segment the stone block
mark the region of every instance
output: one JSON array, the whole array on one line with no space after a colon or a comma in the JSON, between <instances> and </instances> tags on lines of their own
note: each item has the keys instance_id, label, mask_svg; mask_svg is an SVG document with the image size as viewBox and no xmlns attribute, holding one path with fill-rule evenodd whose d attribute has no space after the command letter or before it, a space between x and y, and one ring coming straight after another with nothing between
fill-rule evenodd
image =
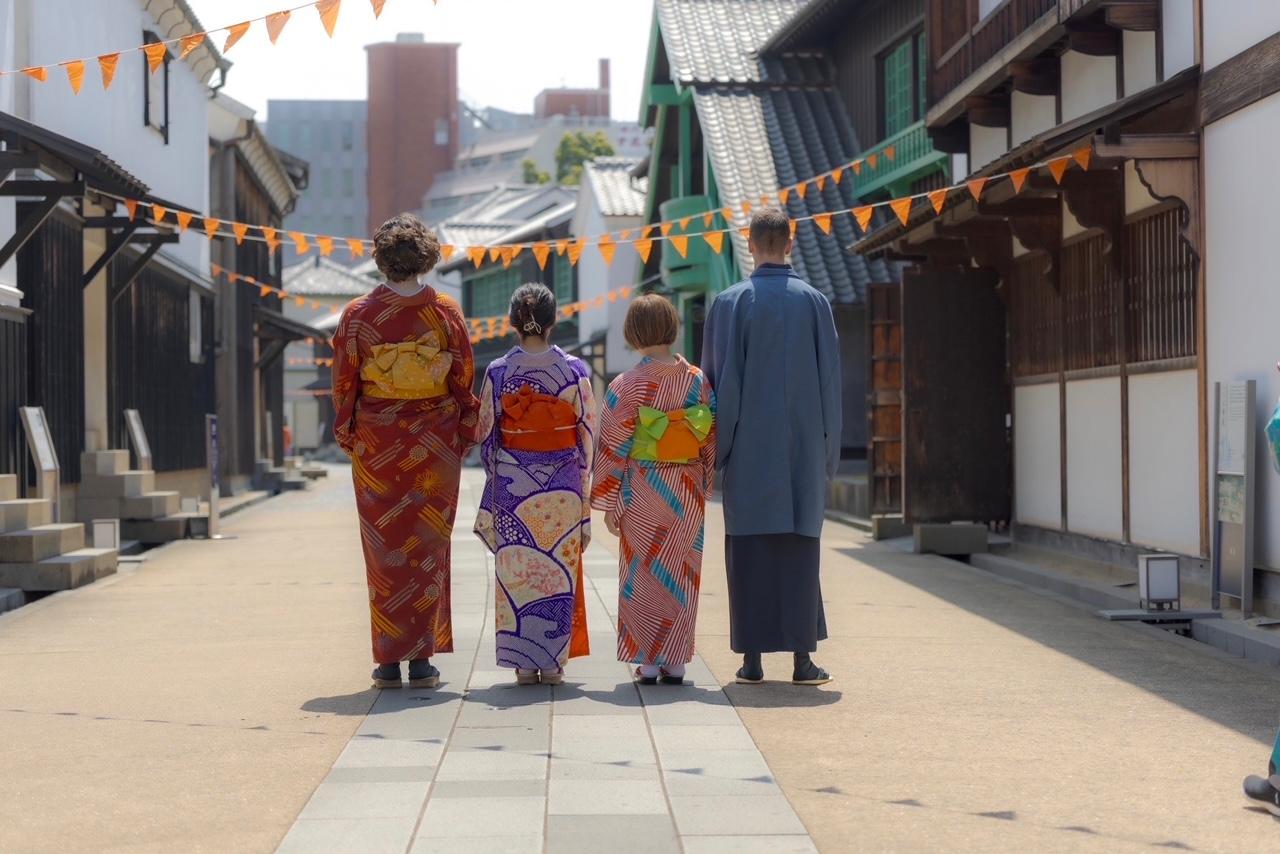
<instances>
[{"instance_id":1,"label":"stone block","mask_svg":"<svg viewBox=\"0 0 1280 854\"><path fill-rule=\"evenodd\" d=\"M9 474L0 474L0 501L8 501L17 499L18 495L18 482L17 475Z\"/></svg>"},{"instance_id":2,"label":"stone block","mask_svg":"<svg viewBox=\"0 0 1280 854\"><path fill-rule=\"evenodd\" d=\"M115 475L125 473L129 468L129 452L126 450L87 451L81 455L81 466L82 476L90 473L101 476Z\"/></svg>"},{"instance_id":3,"label":"stone block","mask_svg":"<svg viewBox=\"0 0 1280 854\"><path fill-rule=\"evenodd\" d=\"M12 532L0 535L0 563L34 563L83 548L85 536L84 525L77 523L46 525L26 530Z\"/></svg>"},{"instance_id":4,"label":"stone block","mask_svg":"<svg viewBox=\"0 0 1280 854\"><path fill-rule=\"evenodd\" d=\"M84 473L78 490L78 496L88 498L120 498L140 496L154 490L155 480L155 472L134 470L110 475L102 475L90 472Z\"/></svg>"},{"instance_id":5,"label":"stone block","mask_svg":"<svg viewBox=\"0 0 1280 854\"><path fill-rule=\"evenodd\" d=\"M76 514L79 521L86 523L101 519L119 519L121 512L121 498L94 498L78 497L76 504Z\"/></svg>"},{"instance_id":6,"label":"stone block","mask_svg":"<svg viewBox=\"0 0 1280 854\"><path fill-rule=\"evenodd\" d=\"M116 573L118 566L118 553L112 549L84 548L69 552L66 556L86 557L92 559L95 579L100 579Z\"/></svg>"},{"instance_id":7,"label":"stone block","mask_svg":"<svg viewBox=\"0 0 1280 854\"><path fill-rule=\"evenodd\" d=\"M0 533L24 530L52 523L52 503L44 499L17 499L9 501L0 501Z\"/></svg>"},{"instance_id":8,"label":"stone block","mask_svg":"<svg viewBox=\"0 0 1280 854\"><path fill-rule=\"evenodd\" d=\"M26 602L25 595L21 589L7 588L0 588L0 614L22 607Z\"/></svg>"},{"instance_id":9,"label":"stone block","mask_svg":"<svg viewBox=\"0 0 1280 854\"><path fill-rule=\"evenodd\" d=\"M150 520L173 515L179 513L181 501L181 495L177 492L149 492L138 496L125 498L121 501L121 518L128 520Z\"/></svg>"},{"instance_id":10,"label":"stone block","mask_svg":"<svg viewBox=\"0 0 1280 854\"><path fill-rule=\"evenodd\" d=\"M189 526L188 518L178 514L153 519L121 520L122 540L133 540L150 545L157 545L187 538Z\"/></svg>"},{"instance_id":11,"label":"stone block","mask_svg":"<svg viewBox=\"0 0 1280 854\"><path fill-rule=\"evenodd\" d=\"M965 555L985 553L988 551L988 530L986 526L978 524L915 524L914 529L914 552L920 554Z\"/></svg>"},{"instance_id":12,"label":"stone block","mask_svg":"<svg viewBox=\"0 0 1280 854\"><path fill-rule=\"evenodd\" d=\"M73 589L96 581L95 556L73 553L31 563L0 563L0 587L14 587L30 592L54 592Z\"/></svg>"},{"instance_id":13,"label":"stone block","mask_svg":"<svg viewBox=\"0 0 1280 854\"><path fill-rule=\"evenodd\" d=\"M912 531L910 527L901 516L880 515L871 517L871 530L872 538L878 541L901 538L911 535Z\"/></svg>"}]
</instances>

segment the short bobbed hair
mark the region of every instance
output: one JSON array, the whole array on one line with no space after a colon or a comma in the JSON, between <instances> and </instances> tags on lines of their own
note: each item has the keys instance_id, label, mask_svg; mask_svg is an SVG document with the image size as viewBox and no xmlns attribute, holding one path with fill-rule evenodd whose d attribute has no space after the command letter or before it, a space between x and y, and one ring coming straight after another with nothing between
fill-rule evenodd
<instances>
[{"instance_id":1,"label":"short bobbed hair","mask_svg":"<svg viewBox=\"0 0 1280 854\"><path fill-rule=\"evenodd\" d=\"M635 350L656 346L673 345L677 339L680 323L678 312L674 306L666 297L656 294L647 294L636 299L629 307L624 323L624 337L629 346Z\"/></svg>"}]
</instances>

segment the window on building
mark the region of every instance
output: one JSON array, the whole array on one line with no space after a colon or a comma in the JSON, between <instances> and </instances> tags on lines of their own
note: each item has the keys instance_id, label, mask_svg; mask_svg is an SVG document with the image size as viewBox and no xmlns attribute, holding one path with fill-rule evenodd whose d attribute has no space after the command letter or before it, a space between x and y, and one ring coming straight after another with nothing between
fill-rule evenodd
<instances>
[{"instance_id":1,"label":"window on building","mask_svg":"<svg viewBox=\"0 0 1280 854\"><path fill-rule=\"evenodd\" d=\"M343 170L342 177L342 192L344 196L349 197L354 195L354 174L352 169L348 168Z\"/></svg>"},{"instance_id":2,"label":"window on building","mask_svg":"<svg viewBox=\"0 0 1280 854\"><path fill-rule=\"evenodd\" d=\"M438 146L448 146L450 141L450 135L449 120L441 118L436 120L435 131L435 144Z\"/></svg>"},{"instance_id":3,"label":"window on building","mask_svg":"<svg viewBox=\"0 0 1280 854\"><path fill-rule=\"evenodd\" d=\"M144 125L157 131L163 138L166 145L169 141L169 57L167 53L163 63L153 74L145 57L142 64L144 79ZM145 44L153 44L161 41L155 33L145 31L143 35Z\"/></svg>"},{"instance_id":4,"label":"window on building","mask_svg":"<svg viewBox=\"0 0 1280 854\"><path fill-rule=\"evenodd\" d=\"M926 104L925 80L926 58L924 32L918 32L899 41L881 55L879 64L880 78L879 98L881 139L890 137L923 118Z\"/></svg>"},{"instance_id":5,"label":"window on building","mask_svg":"<svg viewBox=\"0 0 1280 854\"><path fill-rule=\"evenodd\" d=\"M553 262L553 289L558 305L564 305L574 301L574 268L567 256L557 256Z\"/></svg>"},{"instance_id":6,"label":"window on building","mask_svg":"<svg viewBox=\"0 0 1280 854\"><path fill-rule=\"evenodd\" d=\"M464 299L467 317L478 318L505 316L509 309L511 296L521 283L521 273L515 265L508 269L496 266L481 270L474 276L464 282Z\"/></svg>"},{"instance_id":7,"label":"window on building","mask_svg":"<svg viewBox=\"0 0 1280 854\"><path fill-rule=\"evenodd\" d=\"M321 195L325 198L332 198L333 194L333 176L331 171L324 171L321 175Z\"/></svg>"},{"instance_id":8,"label":"window on building","mask_svg":"<svg viewBox=\"0 0 1280 854\"><path fill-rule=\"evenodd\" d=\"M348 122L343 122L341 129L341 138L342 150L347 151L353 150L354 144L354 127L352 123Z\"/></svg>"}]
</instances>

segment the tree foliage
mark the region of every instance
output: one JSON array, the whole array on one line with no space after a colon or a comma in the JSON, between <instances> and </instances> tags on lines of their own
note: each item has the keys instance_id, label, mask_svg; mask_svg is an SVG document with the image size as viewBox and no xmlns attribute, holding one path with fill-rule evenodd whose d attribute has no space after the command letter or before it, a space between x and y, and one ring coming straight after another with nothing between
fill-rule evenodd
<instances>
[{"instance_id":1,"label":"tree foliage","mask_svg":"<svg viewBox=\"0 0 1280 854\"><path fill-rule=\"evenodd\" d=\"M538 169L536 162L532 158L527 158L522 161L523 181L526 184L544 184L550 182L551 176L546 172Z\"/></svg>"},{"instance_id":2,"label":"tree foliage","mask_svg":"<svg viewBox=\"0 0 1280 854\"><path fill-rule=\"evenodd\" d=\"M556 152L557 173L556 178L559 183L566 185L576 185L580 183L584 163L598 157L611 156L615 154L615 150L607 135L602 130L589 133L585 131L577 131L565 135L560 142Z\"/></svg>"}]
</instances>

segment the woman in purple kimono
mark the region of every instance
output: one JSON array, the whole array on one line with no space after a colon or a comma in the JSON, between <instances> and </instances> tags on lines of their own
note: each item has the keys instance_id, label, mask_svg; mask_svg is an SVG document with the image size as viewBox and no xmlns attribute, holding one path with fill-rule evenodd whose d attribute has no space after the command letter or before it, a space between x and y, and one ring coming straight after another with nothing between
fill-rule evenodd
<instances>
[{"instance_id":1,"label":"woman in purple kimono","mask_svg":"<svg viewBox=\"0 0 1280 854\"><path fill-rule=\"evenodd\" d=\"M496 601L497 665L515 669L517 684L562 684L565 661L589 653L583 590L582 555L590 539L589 483L596 412L588 370L582 362L548 343L556 317L555 295L542 284L526 284L511 297L510 319L521 343L488 367L483 385L480 417L481 457L487 478L474 531L496 557Z\"/></svg>"}]
</instances>

